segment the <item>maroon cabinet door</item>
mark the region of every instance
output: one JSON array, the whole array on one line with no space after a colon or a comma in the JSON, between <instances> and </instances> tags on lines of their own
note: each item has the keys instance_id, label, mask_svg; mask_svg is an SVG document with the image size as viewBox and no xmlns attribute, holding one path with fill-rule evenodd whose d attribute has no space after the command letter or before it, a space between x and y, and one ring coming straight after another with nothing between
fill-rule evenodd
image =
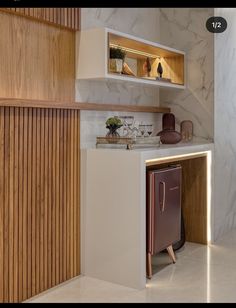
<instances>
[{"instance_id":1,"label":"maroon cabinet door","mask_svg":"<svg viewBox=\"0 0 236 308\"><path fill-rule=\"evenodd\" d=\"M148 171L147 176L147 252L155 254L180 240L181 236L181 176L182 170L180 165L176 167L170 167L152 171Z\"/></svg>"}]
</instances>

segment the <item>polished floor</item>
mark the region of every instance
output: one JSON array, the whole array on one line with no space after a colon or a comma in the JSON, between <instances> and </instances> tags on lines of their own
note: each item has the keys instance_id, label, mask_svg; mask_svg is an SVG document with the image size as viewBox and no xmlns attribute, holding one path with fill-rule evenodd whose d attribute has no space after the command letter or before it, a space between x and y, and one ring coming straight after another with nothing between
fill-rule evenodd
<instances>
[{"instance_id":1,"label":"polished floor","mask_svg":"<svg viewBox=\"0 0 236 308\"><path fill-rule=\"evenodd\" d=\"M171 264L168 255L164 253L159 254L153 261L154 274L152 279L147 281L146 289L140 291L96 279L82 276L76 278L41 294L26 302L87 302L96 303L107 302L111 303L120 302L126 303L133 302L164 302L168 303L189 302L195 303L214 302L232 302L236 302L236 230L227 234L213 245L208 246L191 243L186 243L184 248L177 253L177 264Z\"/></svg>"}]
</instances>

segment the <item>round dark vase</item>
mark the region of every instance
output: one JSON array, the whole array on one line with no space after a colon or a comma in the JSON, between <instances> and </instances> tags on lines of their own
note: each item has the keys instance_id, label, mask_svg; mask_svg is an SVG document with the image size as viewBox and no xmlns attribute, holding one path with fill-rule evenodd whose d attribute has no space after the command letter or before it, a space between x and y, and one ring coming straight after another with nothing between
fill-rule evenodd
<instances>
[{"instance_id":1,"label":"round dark vase","mask_svg":"<svg viewBox=\"0 0 236 308\"><path fill-rule=\"evenodd\" d=\"M109 137L118 137L120 136L118 132L117 133L117 129L121 127L122 126L116 125L110 125L105 127L109 129L109 130L106 136Z\"/></svg>"}]
</instances>

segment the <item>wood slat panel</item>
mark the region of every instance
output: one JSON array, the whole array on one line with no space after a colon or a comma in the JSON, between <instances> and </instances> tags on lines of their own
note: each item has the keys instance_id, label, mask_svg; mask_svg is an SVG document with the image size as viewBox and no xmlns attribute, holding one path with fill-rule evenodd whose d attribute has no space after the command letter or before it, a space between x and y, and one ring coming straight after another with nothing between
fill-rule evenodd
<instances>
[{"instance_id":1,"label":"wood slat panel","mask_svg":"<svg viewBox=\"0 0 236 308\"><path fill-rule=\"evenodd\" d=\"M62 28L65 28L73 31L80 30L80 8L0 8L0 10L9 13L14 14L25 17L52 25Z\"/></svg>"},{"instance_id":2,"label":"wood slat panel","mask_svg":"<svg viewBox=\"0 0 236 308\"><path fill-rule=\"evenodd\" d=\"M70 170L71 174L70 176L71 180L70 191L71 197L71 201L70 206L71 204L70 211L70 232L71 236L70 249L70 254L71 258L70 263L70 273L71 277L73 275L74 263L74 240L73 227L74 223L73 219L74 213L74 188L73 184L74 170L74 152L73 154L74 148L74 110L71 110L71 120L70 118L71 126L71 134L70 132L71 140L71 150L70 155L71 153L70 162L71 163Z\"/></svg>"},{"instance_id":3,"label":"wood slat panel","mask_svg":"<svg viewBox=\"0 0 236 308\"><path fill-rule=\"evenodd\" d=\"M20 302L79 274L80 270L79 215L79 110L49 109L9 107L0 107L0 302Z\"/></svg>"},{"instance_id":4,"label":"wood slat panel","mask_svg":"<svg viewBox=\"0 0 236 308\"><path fill-rule=\"evenodd\" d=\"M10 145L9 154L10 158L9 175L9 226L9 301L10 303L14 302L14 248L14 196L13 190L14 184L14 108L11 107L10 110L10 128L9 126L10 132Z\"/></svg>"},{"instance_id":5,"label":"wood slat panel","mask_svg":"<svg viewBox=\"0 0 236 308\"><path fill-rule=\"evenodd\" d=\"M55 169L56 163L56 110L53 110L52 119L52 285L56 285L56 212L55 214L56 206L56 167Z\"/></svg>"},{"instance_id":6,"label":"wood slat panel","mask_svg":"<svg viewBox=\"0 0 236 308\"><path fill-rule=\"evenodd\" d=\"M70 191L71 187L71 171L70 167L71 151L71 147L67 147L67 206L66 210L67 210L66 214L67 218L67 230L66 228L67 236L67 248L66 246L67 254L67 278L68 280L71 275L70 270L70 261L71 263L70 254L71 240L70 227L71 203L71 195ZM67 132L67 136L68 144L71 144L71 110L68 110Z\"/></svg>"},{"instance_id":7,"label":"wood slat panel","mask_svg":"<svg viewBox=\"0 0 236 308\"><path fill-rule=\"evenodd\" d=\"M24 156L23 151L23 143L24 119L23 115L24 109L20 108L19 113L19 132L18 130L19 136L19 149L18 153L19 167L18 181L19 191L19 217L18 228L19 250L19 255L18 259L19 265L19 276L18 281L19 297L22 301L23 297L23 287L22 289L23 283L23 179L24 181L23 174L23 160Z\"/></svg>"},{"instance_id":8,"label":"wood slat panel","mask_svg":"<svg viewBox=\"0 0 236 308\"><path fill-rule=\"evenodd\" d=\"M66 110L62 113L64 114L63 121L63 153L64 157L63 170L63 182L64 192L63 205L64 203L63 210L63 231L64 229L63 238L63 280L67 280L67 261L68 257L67 250L67 244L68 240L67 231L67 213L68 203L67 199L68 195L67 184L68 179L67 175L68 163L67 147L68 141L68 111Z\"/></svg>"},{"instance_id":9,"label":"wood slat panel","mask_svg":"<svg viewBox=\"0 0 236 308\"><path fill-rule=\"evenodd\" d=\"M32 295L33 297L36 293L36 240L35 242L36 236L36 203L37 205L36 198L37 198L36 191L36 156L37 150L36 146L37 142L36 140L37 126L37 109L33 107L32 116L32 124L33 122L32 131L32 180L33 178L32 185L32 203L31 207L32 215L32 233L31 244L32 264L31 268L32 272L32 277L31 275L32 282L31 286L32 288Z\"/></svg>"},{"instance_id":10,"label":"wood slat panel","mask_svg":"<svg viewBox=\"0 0 236 308\"><path fill-rule=\"evenodd\" d=\"M9 126L9 108L6 108L5 112L4 127L4 182L4 219L3 223L4 229L4 237L3 235L4 247L3 251L4 253L4 267L3 271L4 279L4 300L5 302L9 302L9 284L8 286L9 280L9 222L9 168L9 141L10 137L9 135L10 131Z\"/></svg>"},{"instance_id":11,"label":"wood slat panel","mask_svg":"<svg viewBox=\"0 0 236 308\"><path fill-rule=\"evenodd\" d=\"M14 259L14 284L13 288L14 296L14 302L17 302L19 297L18 287L19 267L19 235L18 237L19 231L19 198L19 191L18 187L19 175L19 157L18 153L19 145L19 108L14 108L15 110L14 121L14 143L15 141L14 148L15 148L14 155L14 187L13 191L14 195L14 249L13 253Z\"/></svg>"},{"instance_id":12,"label":"wood slat panel","mask_svg":"<svg viewBox=\"0 0 236 308\"><path fill-rule=\"evenodd\" d=\"M22 287L23 291L22 298L24 301L27 297L28 286L27 285L28 279L27 272L28 268L27 264L28 260L28 238L27 234L28 214L28 208L27 204L28 200L28 180L27 175L28 159L27 154L28 146L28 130L29 132L28 123L28 109L24 108L26 109L23 109L24 114L23 115L23 134L22 132L23 138L23 202L22 206L23 210L22 214L23 216L22 237L23 235L22 250L22 259L23 279L23 283Z\"/></svg>"},{"instance_id":13,"label":"wood slat panel","mask_svg":"<svg viewBox=\"0 0 236 308\"><path fill-rule=\"evenodd\" d=\"M59 260L60 264L59 267L60 271L59 276L59 281L62 282L63 280L63 257L64 259L63 250L63 213L64 215L63 206L63 181L64 173L63 175L64 160L63 141L63 114L64 113L60 112L60 121L59 126L60 130L59 135L59 163L60 161L59 168L59 201L60 199L59 206L59 214L60 212L59 219L59 241L60 251L59 255L60 259Z\"/></svg>"},{"instance_id":14,"label":"wood slat panel","mask_svg":"<svg viewBox=\"0 0 236 308\"><path fill-rule=\"evenodd\" d=\"M27 151L26 156L28 162L27 175L28 182L27 183L27 203L28 213L27 220L28 218L27 229L27 246L28 244L27 251L27 298L31 296L32 292L32 179L33 181L32 174L32 155L33 151L32 146L33 142L32 138L33 134L32 132L33 126L33 113L32 108L28 108L28 128L27 132L28 134L28 138L26 148Z\"/></svg>"},{"instance_id":15,"label":"wood slat panel","mask_svg":"<svg viewBox=\"0 0 236 308\"><path fill-rule=\"evenodd\" d=\"M52 182L53 177L52 168L52 158L53 152L51 149L53 142L53 123L52 119L53 119L52 109L49 109L48 112L49 113L48 118L49 116L48 122L49 120L48 127L48 162L49 164L47 178L48 176L48 189L49 193L48 198L48 210L47 208L48 216L48 221L50 222L48 228L48 245L47 243L48 249L48 259L47 261L48 265L47 269L48 275L48 287L52 286L53 285L52 274L52 263L53 265L52 258L52 245L53 241L52 236L52 228L53 230L52 219L53 198L52 189L53 189Z\"/></svg>"},{"instance_id":16,"label":"wood slat panel","mask_svg":"<svg viewBox=\"0 0 236 308\"><path fill-rule=\"evenodd\" d=\"M59 277L60 269L60 257L59 236L60 232L59 227L59 219L60 211L59 213L60 207L60 198L59 192L60 194L59 179L59 168L60 164L59 157L59 145L60 141L59 138L59 134L60 126L59 128L60 115L60 111L58 108L56 111L55 109L56 131L56 153L55 157L56 161L55 168L55 177L56 181L55 194L55 218L56 216L55 224L56 228L55 229L56 236L55 240L56 244L56 252L55 250L56 258L56 283L57 285L60 281Z\"/></svg>"},{"instance_id":17,"label":"wood slat panel","mask_svg":"<svg viewBox=\"0 0 236 308\"><path fill-rule=\"evenodd\" d=\"M2 276L0 280L0 302L4 302L4 172L4 164L5 166L4 159L4 153L5 155L4 146L5 142L4 141L4 112L5 108L1 107L0 108L0 271L2 274Z\"/></svg>"},{"instance_id":18,"label":"wood slat panel","mask_svg":"<svg viewBox=\"0 0 236 308\"><path fill-rule=\"evenodd\" d=\"M76 115L77 127L76 129L77 133L77 139L76 137L77 144L77 148L74 150L79 154L77 155L76 156L77 160L76 177L76 181L77 185L76 190L76 206L77 210L76 223L77 228L76 232L77 236L76 235L77 243L77 251L76 249L77 255L77 259L76 257L77 263L77 269L76 274L79 275L80 273L80 190L77 188L80 187L80 131L79 110L77 110L77 117Z\"/></svg>"},{"instance_id":19,"label":"wood slat panel","mask_svg":"<svg viewBox=\"0 0 236 308\"><path fill-rule=\"evenodd\" d=\"M35 223L36 235L35 239L36 245L36 293L37 295L40 291L40 196L41 198L40 191L40 133L41 129L40 116L40 109L37 109L36 126L36 210Z\"/></svg>"},{"instance_id":20,"label":"wood slat panel","mask_svg":"<svg viewBox=\"0 0 236 308\"><path fill-rule=\"evenodd\" d=\"M45 283L44 276L44 243L45 213L45 209L44 205L45 201L45 180L44 171L45 173L44 167L45 169L44 147L45 137L44 130L45 115L44 117L45 110L40 109L40 121L41 125L40 134L40 267L39 265L40 271L40 292L41 292L46 289L45 288L44 281Z\"/></svg>"},{"instance_id":21,"label":"wood slat panel","mask_svg":"<svg viewBox=\"0 0 236 308\"><path fill-rule=\"evenodd\" d=\"M48 265L48 230L49 226L47 225L51 222L48 219L48 207L50 203L48 201L48 196L50 192L49 187L48 188L49 183L47 173L48 175L49 161L49 157L48 153L49 149L48 139L49 121L49 110L45 108L45 113L44 117L45 121L44 126L45 124L44 131L44 168L45 166L44 173L44 179L43 179L45 187L44 196L44 234L43 238L44 250L44 270L43 268L44 274L44 289L50 288L50 284L48 282L48 269L47 271Z\"/></svg>"}]
</instances>

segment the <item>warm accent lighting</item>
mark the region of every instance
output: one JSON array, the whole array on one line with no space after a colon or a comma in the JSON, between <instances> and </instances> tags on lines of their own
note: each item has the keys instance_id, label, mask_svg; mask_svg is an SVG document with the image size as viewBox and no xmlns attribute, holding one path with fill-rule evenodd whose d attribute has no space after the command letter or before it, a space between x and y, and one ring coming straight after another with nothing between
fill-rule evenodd
<instances>
[{"instance_id":1,"label":"warm accent lighting","mask_svg":"<svg viewBox=\"0 0 236 308\"><path fill-rule=\"evenodd\" d=\"M211 182L212 182L211 175L212 157L212 155L211 151L208 151L207 154L207 239L208 243L211 243L211 206L211 196L212 194L211 185L212 187Z\"/></svg>"},{"instance_id":2,"label":"warm accent lighting","mask_svg":"<svg viewBox=\"0 0 236 308\"><path fill-rule=\"evenodd\" d=\"M135 54L140 55L147 57L154 58L154 59L158 58L160 59L161 57L157 55L152 54L138 50L137 50L130 48L121 46L116 44L110 43L110 47L115 48L120 48L125 51L128 52Z\"/></svg>"}]
</instances>

